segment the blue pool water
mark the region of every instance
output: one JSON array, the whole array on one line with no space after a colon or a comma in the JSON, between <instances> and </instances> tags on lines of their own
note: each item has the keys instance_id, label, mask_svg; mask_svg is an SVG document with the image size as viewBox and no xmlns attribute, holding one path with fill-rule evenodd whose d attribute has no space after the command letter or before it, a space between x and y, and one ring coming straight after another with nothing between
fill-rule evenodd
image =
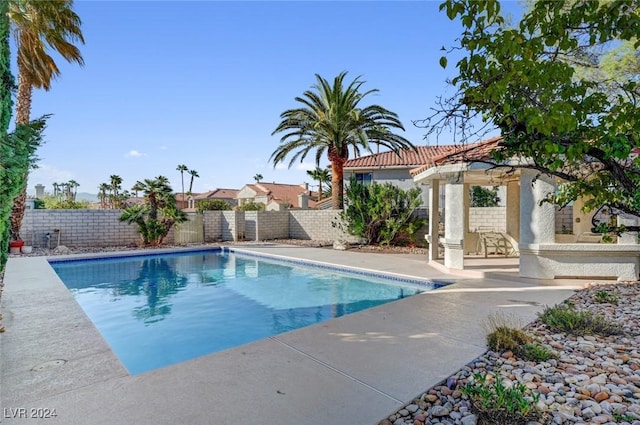
<instances>
[{"instance_id":1,"label":"blue pool water","mask_svg":"<svg viewBox=\"0 0 640 425\"><path fill-rule=\"evenodd\" d=\"M95 260L52 262L52 266L131 374L137 374L331 319L409 296L434 287L386 280L368 276L350 275L336 271L314 268L222 251L201 251L177 254L136 256Z\"/></svg>"}]
</instances>

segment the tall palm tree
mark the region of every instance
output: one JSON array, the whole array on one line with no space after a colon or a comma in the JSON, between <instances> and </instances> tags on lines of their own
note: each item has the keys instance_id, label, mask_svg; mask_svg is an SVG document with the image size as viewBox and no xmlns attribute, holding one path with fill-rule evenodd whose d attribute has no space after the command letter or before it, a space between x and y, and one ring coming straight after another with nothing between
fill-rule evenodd
<instances>
[{"instance_id":1,"label":"tall palm tree","mask_svg":"<svg viewBox=\"0 0 640 425\"><path fill-rule=\"evenodd\" d=\"M332 167L332 203L334 209L343 209L343 165L349 158L350 148L357 157L363 149L372 153L371 144L379 144L397 153L402 149L416 149L407 139L390 131L390 129L405 130L396 114L378 105L361 106L361 101L368 95L378 92L377 88L360 93L363 82L359 76L345 87L342 83L348 72L344 71L334 78L333 85L316 73L316 83L300 97L294 99L303 105L299 108L287 110L280 115L282 120L272 134L284 133L280 140L280 146L271 154L274 166L283 161L289 154L293 154L289 166L299 159L301 163L311 151L315 151L315 161L318 165L325 151Z\"/></svg>"},{"instance_id":2,"label":"tall palm tree","mask_svg":"<svg viewBox=\"0 0 640 425\"><path fill-rule=\"evenodd\" d=\"M72 9L73 0L9 0L9 18L11 22L17 48L18 89L16 104L16 125L29 124L33 88L42 88L48 91L51 86L51 81L61 74L54 60L49 54L52 49L68 61L83 65L84 61L79 49L72 43L78 42L85 44L81 29L81 19ZM25 171L24 186L19 194L14 200L11 216L11 233L13 238L18 237L26 205L26 187L27 179Z\"/></svg>"},{"instance_id":3,"label":"tall palm tree","mask_svg":"<svg viewBox=\"0 0 640 425\"><path fill-rule=\"evenodd\" d=\"M184 172L188 172L188 168L185 164L181 164L177 166L176 170L180 172L181 176L182 197L181 201L184 202L184 193L185 195L184 186Z\"/></svg>"},{"instance_id":4,"label":"tall palm tree","mask_svg":"<svg viewBox=\"0 0 640 425\"><path fill-rule=\"evenodd\" d=\"M106 209L106 206L107 192L109 189L109 185L106 183L101 183L98 188L99 189L99 193L98 194L101 206L101 208Z\"/></svg>"},{"instance_id":5,"label":"tall palm tree","mask_svg":"<svg viewBox=\"0 0 640 425\"><path fill-rule=\"evenodd\" d=\"M198 178L200 177L197 171L195 170L190 170L187 172L191 175L189 189L188 193L191 194L192 192L192 187L194 180L194 178Z\"/></svg>"},{"instance_id":6,"label":"tall palm tree","mask_svg":"<svg viewBox=\"0 0 640 425\"><path fill-rule=\"evenodd\" d=\"M259 173L258 173L253 176L255 177L253 177L256 182L257 183L261 183L259 182L263 179L263 175Z\"/></svg>"},{"instance_id":7,"label":"tall palm tree","mask_svg":"<svg viewBox=\"0 0 640 425\"><path fill-rule=\"evenodd\" d=\"M319 192L319 200L323 195L323 183L329 183L331 180L331 175L330 171L326 168L317 167L313 170L307 170L307 174L313 179L319 183L318 194Z\"/></svg>"},{"instance_id":8,"label":"tall palm tree","mask_svg":"<svg viewBox=\"0 0 640 425\"><path fill-rule=\"evenodd\" d=\"M76 181L72 179L68 183L70 191L71 198L74 202L76 200L77 190L77 188L80 184Z\"/></svg>"}]
</instances>

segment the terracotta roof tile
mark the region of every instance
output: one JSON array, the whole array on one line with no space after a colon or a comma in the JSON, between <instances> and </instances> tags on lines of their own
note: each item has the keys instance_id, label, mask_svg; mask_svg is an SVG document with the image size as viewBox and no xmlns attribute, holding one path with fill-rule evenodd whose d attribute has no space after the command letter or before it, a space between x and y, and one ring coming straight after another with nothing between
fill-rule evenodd
<instances>
[{"instance_id":1,"label":"terracotta roof tile","mask_svg":"<svg viewBox=\"0 0 640 425\"><path fill-rule=\"evenodd\" d=\"M395 166L413 167L422 165L431 162L432 158L441 156L450 152L454 146L450 145L443 145L441 146L418 146L416 151L409 149L400 151L399 155L391 151L369 155L349 160L344 164L344 168L388 167Z\"/></svg>"},{"instance_id":2,"label":"terracotta roof tile","mask_svg":"<svg viewBox=\"0 0 640 425\"><path fill-rule=\"evenodd\" d=\"M275 201L280 204L285 204L290 205L294 208L299 208L298 199L298 195L305 193L310 197L308 207L314 207L318 196L317 192L313 192L306 189L300 185L273 183L267 183L261 182L256 184L250 184L246 185L260 195L268 195L269 199Z\"/></svg>"},{"instance_id":3,"label":"terracotta roof tile","mask_svg":"<svg viewBox=\"0 0 640 425\"><path fill-rule=\"evenodd\" d=\"M478 142L466 145L449 145L450 151L433 158L430 163L426 163L419 167L413 169L409 172L413 176L417 175L437 165L449 164L459 162L470 162L490 159L490 152L496 149L502 138L500 135L492 138Z\"/></svg>"}]
</instances>

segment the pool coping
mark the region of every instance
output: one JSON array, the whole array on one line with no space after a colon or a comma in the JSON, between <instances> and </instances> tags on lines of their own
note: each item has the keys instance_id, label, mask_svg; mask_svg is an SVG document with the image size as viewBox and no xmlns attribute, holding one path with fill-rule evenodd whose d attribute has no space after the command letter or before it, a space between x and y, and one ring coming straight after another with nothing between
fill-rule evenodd
<instances>
[{"instance_id":1,"label":"pool coping","mask_svg":"<svg viewBox=\"0 0 640 425\"><path fill-rule=\"evenodd\" d=\"M572 289L517 282L511 284L485 279L460 280L446 287L270 338L139 375L129 375L49 265L49 257L11 258L5 276L5 291L1 300L8 332L0 336L1 401L3 409L57 408L58 416L48 423L74 424L149 423L209 423L304 424L351 423L373 424L401 406L423 390L445 378L484 351L483 338L478 330L479 319L498 306L509 305L510 290L519 292L518 297L530 300L521 309L532 316L543 302L571 296ZM297 261L304 259L339 265L359 269L365 260L383 267L414 271L429 267L397 256L392 258L370 254L320 251L316 248L241 246L234 249L260 255L281 255ZM57 358L67 360L62 366L35 372L32 367ZM79 259L113 257L113 252L72 256ZM27 423L35 418L4 418L3 423ZM132 256L131 251L123 251L120 256ZM465 291L480 287L483 291ZM155 249L150 255L162 253Z\"/></svg>"}]
</instances>

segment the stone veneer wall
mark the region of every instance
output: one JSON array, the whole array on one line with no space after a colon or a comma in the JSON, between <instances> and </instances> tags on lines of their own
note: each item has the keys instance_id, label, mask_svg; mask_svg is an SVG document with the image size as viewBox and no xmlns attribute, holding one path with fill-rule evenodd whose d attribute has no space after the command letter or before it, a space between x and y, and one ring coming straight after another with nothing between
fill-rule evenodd
<instances>
[{"instance_id":1,"label":"stone veneer wall","mask_svg":"<svg viewBox=\"0 0 640 425\"><path fill-rule=\"evenodd\" d=\"M247 212L223 211L206 211L203 218L205 242L244 240L299 239L328 241L340 239L356 242L358 238L344 233L339 227L331 224L339 222L339 211L329 210L291 210L285 211ZM43 210L26 210L21 233L21 237L29 244L33 243L37 247L46 247L46 232L52 233L52 248L57 244L57 236L53 233L54 229L61 229L61 244L69 246L123 246L139 242L140 238L135 225L131 225L119 221L121 210ZM479 226L490 226L504 230L506 207L470 208L470 231L475 230ZM569 228L572 221L572 208L565 208L556 213L556 231L560 232L563 224ZM170 244L174 242L174 233L172 229L165 241Z\"/></svg>"}]
</instances>

